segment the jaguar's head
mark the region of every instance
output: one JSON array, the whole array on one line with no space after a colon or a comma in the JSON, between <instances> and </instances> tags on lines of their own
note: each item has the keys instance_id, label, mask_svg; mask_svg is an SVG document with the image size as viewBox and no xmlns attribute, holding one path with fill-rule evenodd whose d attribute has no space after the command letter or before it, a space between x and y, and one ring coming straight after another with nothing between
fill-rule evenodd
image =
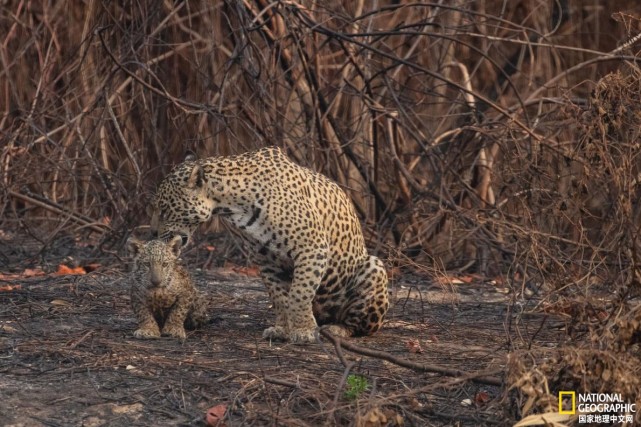
<instances>
[{"instance_id":1,"label":"jaguar's head","mask_svg":"<svg viewBox=\"0 0 641 427\"><path fill-rule=\"evenodd\" d=\"M211 218L215 202L208 196L207 187L207 179L202 166L195 161L186 161L173 169L163 180L158 187L157 191L149 206L149 213L151 217L151 232L167 242L177 235L181 236L183 246L187 244L197 227Z\"/></svg>"}]
</instances>

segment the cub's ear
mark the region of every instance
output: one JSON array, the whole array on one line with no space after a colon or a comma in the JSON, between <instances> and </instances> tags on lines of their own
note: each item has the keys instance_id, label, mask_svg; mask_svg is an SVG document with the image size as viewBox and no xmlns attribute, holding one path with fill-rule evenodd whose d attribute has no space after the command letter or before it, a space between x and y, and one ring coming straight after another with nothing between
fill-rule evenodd
<instances>
[{"instance_id":1,"label":"cub's ear","mask_svg":"<svg viewBox=\"0 0 641 427\"><path fill-rule=\"evenodd\" d=\"M179 234L173 237L168 243L171 250L173 254L177 257L180 255L182 247L183 247L183 238L184 237Z\"/></svg>"},{"instance_id":2,"label":"cub's ear","mask_svg":"<svg viewBox=\"0 0 641 427\"><path fill-rule=\"evenodd\" d=\"M137 255L141 250L143 246L143 242L140 241L134 237L130 237L127 241L126 244L127 252L131 255Z\"/></svg>"},{"instance_id":3,"label":"cub's ear","mask_svg":"<svg viewBox=\"0 0 641 427\"><path fill-rule=\"evenodd\" d=\"M204 185L204 172L203 168L199 165L195 165L192 170L189 178L187 184L187 188L190 189L202 188Z\"/></svg>"},{"instance_id":4,"label":"cub's ear","mask_svg":"<svg viewBox=\"0 0 641 427\"><path fill-rule=\"evenodd\" d=\"M197 156L194 153L190 153L186 155L184 161L187 162L192 162L197 160Z\"/></svg>"}]
</instances>

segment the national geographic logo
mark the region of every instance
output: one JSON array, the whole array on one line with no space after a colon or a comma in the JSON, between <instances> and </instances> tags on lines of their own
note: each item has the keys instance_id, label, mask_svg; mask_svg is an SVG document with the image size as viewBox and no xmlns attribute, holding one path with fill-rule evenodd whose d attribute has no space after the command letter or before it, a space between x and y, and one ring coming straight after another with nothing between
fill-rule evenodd
<instances>
[{"instance_id":1,"label":"national geographic logo","mask_svg":"<svg viewBox=\"0 0 641 427\"><path fill-rule=\"evenodd\" d=\"M625 402L620 393L577 393L573 391L559 391L558 396L558 413L566 415L574 415L579 411L578 424L587 423L593 424L596 423L633 423L636 413L636 404Z\"/></svg>"}]
</instances>

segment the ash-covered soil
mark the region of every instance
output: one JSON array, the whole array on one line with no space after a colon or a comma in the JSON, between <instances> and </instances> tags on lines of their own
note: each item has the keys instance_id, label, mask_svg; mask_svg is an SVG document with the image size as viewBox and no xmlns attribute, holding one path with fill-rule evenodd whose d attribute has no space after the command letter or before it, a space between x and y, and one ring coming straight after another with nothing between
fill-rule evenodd
<instances>
[{"instance_id":1,"label":"ash-covered soil","mask_svg":"<svg viewBox=\"0 0 641 427\"><path fill-rule=\"evenodd\" d=\"M118 267L101 267L86 275L50 275L0 281L0 285L15 287L0 292L0 426L162 426L167 425L204 426L208 407L226 408L223 422L228 426L261 425L306 426L328 425L391 426L501 425L510 423L509 398L504 388L484 379L502 380L509 348L532 346L555 346L557 333L539 316L515 311L503 289L489 282L440 286L426 278L406 277L392 282L393 305L384 330L371 337L344 339L357 347L356 351L336 346L324 336L315 344L297 345L261 340L262 331L274 321L268 298L259 279L223 267L204 271L192 268L198 287L206 293L212 320L205 328L189 333L184 343L174 339L139 340L132 337L136 324L130 307L126 272ZM351 390L349 376L360 375L366 380L362 391ZM459 376L432 372L434 366L458 372ZM380 352L388 358L358 353L362 349ZM413 367L400 366L397 361L414 363ZM483 374L481 380L467 376Z\"/></svg>"}]
</instances>

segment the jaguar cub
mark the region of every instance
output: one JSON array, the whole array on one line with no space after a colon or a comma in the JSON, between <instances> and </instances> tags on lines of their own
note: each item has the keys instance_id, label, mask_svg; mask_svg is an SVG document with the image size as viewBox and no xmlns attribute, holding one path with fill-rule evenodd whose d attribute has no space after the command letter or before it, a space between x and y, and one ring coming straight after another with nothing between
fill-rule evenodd
<instances>
[{"instance_id":1,"label":"jaguar cub","mask_svg":"<svg viewBox=\"0 0 641 427\"><path fill-rule=\"evenodd\" d=\"M181 250L181 240L179 236L170 241L154 240L147 242L142 242L132 237L127 242L127 248L133 259L133 265L130 277L131 287L131 304L139 325L133 336L137 338L157 338L164 335L182 339L186 338L185 328L194 329L202 326L207 322L206 306L203 296L195 287L189 274L179 262L178 258Z\"/></svg>"}]
</instances>

